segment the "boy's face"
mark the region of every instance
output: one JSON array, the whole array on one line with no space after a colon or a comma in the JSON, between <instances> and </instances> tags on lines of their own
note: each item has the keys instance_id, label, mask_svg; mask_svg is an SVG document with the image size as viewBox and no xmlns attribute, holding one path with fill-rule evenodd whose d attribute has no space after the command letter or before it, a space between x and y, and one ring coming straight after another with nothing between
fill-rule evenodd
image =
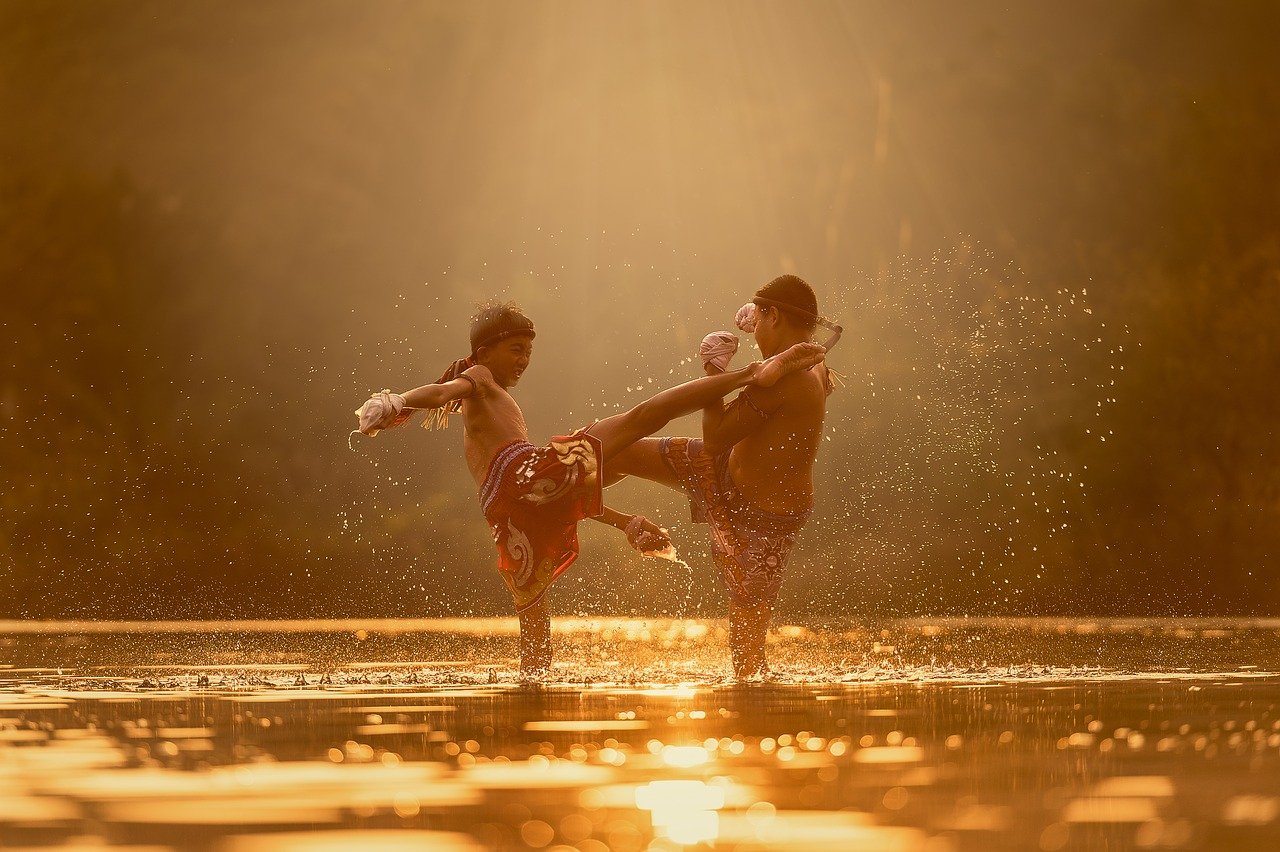
<instances>
[{"instance_id":1,"label":"boy's face","mask_svg":"<svg viewBox=\"0 0 1280 852\"><path fill-rule=\"evenodd\" d=\"M506 338L491 346L481 348L477 355L477 362L487 367L500 387L509 388L515 385L529 364L533 349L533 338L526 335L517 335Z\"/></svg>"}]
</instances>

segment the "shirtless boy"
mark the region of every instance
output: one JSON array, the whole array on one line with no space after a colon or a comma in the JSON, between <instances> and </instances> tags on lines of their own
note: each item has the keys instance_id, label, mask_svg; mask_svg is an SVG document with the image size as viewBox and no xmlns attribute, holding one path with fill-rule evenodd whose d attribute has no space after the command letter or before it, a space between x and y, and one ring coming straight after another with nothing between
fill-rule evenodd
<instances>
[{"instance_id":1,"label":"shirtless boy","mask_svg":"<svg viewBox=\"0 0 1280 852\"><path fill-rule=\"evenodd\" d=\"M663 428L670 420L709 406L714 408L727 393L746 387L771 388L786 376L822 362L823 349L804 342L741 369L701 378L663 391L622 414L612 416L537 448L530 444L523 414L510 392L530 363L535 335L534 325L514 304L488 305L473 318L470 335L471 356L454 363L438 381L400 394L383 393L370 398L358 412L361 431L371 435L406 421L412 409L461 410L464 420L464 450L467 464L480 492L481 509L492 530L499 555L499 570L511 593L520 624L521 674L530 678L545 676L552 659L547 590L578 556L577 521L591 516L621 528L630 526L629 535L635 545L639 526L652 536L658 529L648 522L604 508L602 492L604 471L625 448Z\"/></svg>"},{"instance_id":2,"label":"shirtless boy","mask_svg":"<svg viewBox=\"0 0 1280 852\"><path fill-rule=\"evenodd\" d=\"M625 475L636 475L686 492L690 496L695 520L710 524L713 555L729 596L730 642L734 673L739 679L761 676L767 672L765 639L788 556L813 507L813 473L831 382L824 363L810 369L792 372L770 386L750 385L728 406L718 397L703 410L703 440L684 438L645 438L622 451L609 469L608 485ZM753 299L754 328L746 324L766 358L807 343L820 321L816 297L809 284L794 275L780 276L759 289ZM707 363L707 375L725 375L723 367ZM727 356L737 347L732 334L719 333L732 344Z\"/></svg>"}]
</instances>

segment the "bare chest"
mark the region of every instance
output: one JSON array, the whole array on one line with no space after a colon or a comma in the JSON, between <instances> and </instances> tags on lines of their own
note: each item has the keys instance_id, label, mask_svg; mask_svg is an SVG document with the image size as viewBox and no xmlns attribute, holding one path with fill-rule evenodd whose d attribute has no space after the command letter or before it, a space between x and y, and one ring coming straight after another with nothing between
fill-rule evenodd
<instances>
[{"instance_id":1,"label":"bare chest","mask_svg":"<svg viewBox=\"0 0 1280 852\"><path fill-rule=\"evenodd\" d=\"M464 450L469 469L479 485L483 482L489 462L497 451L513 441L528 440L528 431L523 414L515 400L505 391L498 390L482 398L468 399L463 402L464 428Z\"/></svg>"}]
</instances>

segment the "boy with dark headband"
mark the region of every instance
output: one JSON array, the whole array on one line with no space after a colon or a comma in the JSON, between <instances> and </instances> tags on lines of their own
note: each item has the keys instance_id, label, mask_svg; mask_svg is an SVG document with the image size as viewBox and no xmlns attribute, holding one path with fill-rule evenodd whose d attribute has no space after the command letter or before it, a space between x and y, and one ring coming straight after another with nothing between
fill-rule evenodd
<instances>
[{"instance_id":1,"label":"boy with dark headband","mask_svg":"<svg viewBox=\"0 0 1280 852\"><path fill-rule=\"evenodd\" d=\"M746 678L767 674L765 639L787 558L813 507L812 472L821 436L827 397L833 387L825 363L789 374L769 387L749 386L726 406L719 398L704 408L703 438L648 438L623 451L610 467L608 485L625 475L636 475L688 493L695 521L709 523L714 561L724 581L730 604L730 641L735 677ZM764 285L738 314L737 325L752 334L765 357L808 342L819 324L835 332L822 349L829 349L839 339L840 328L820 318L813 288L796 276L786 274ZM726 331L708 335L701 348L707 375L722 376L737 347L737 338Z\"/></svg>"},{"instance_id":2,"label":"boy with dark headband","mask_svg":"<svg viewBox=\"0 0 1280 852\"><path fill-rule=\"evenodd\" d=\"M787 375L821 363L824 350L812 344L801 344L739 370L701 378L661 392L625 413L610 417L539 447L530 444L522 412L510 392L530 363L535 335L533 323L512 304L483 307L471 324L472 355L451 365L439 381L398 395L386 391L369 399L358 412L361 432L371 435L404 422L416 408L433 410L424 426L442 425L451 411L461 411L464 419L464 448L467 464L480 490L481 508L492 530L499 555L499 569L511 593L520 622L521 673L527 677L543 677L551 664L550 626L546 592L554 581L578 556L577 521L591 517L627 531L631 544L646 553L664 546L667 538L649 521L604 508L601 490L606 469L624 448L664 427L670 420L716 403L733 390L751 386L770 387Z\"/></svg>"}]
</instances>

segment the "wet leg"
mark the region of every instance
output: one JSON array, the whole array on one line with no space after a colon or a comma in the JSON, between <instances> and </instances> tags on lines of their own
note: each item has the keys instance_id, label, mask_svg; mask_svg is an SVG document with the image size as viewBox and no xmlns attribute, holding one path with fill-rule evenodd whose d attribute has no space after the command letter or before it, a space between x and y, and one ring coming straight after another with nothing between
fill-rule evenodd
<instances>
[{"instance_id":1,"label":"wet leg","mask_svg":"<svg viewBox=\"0 0 1280 852\"><path fill-rule=\"evenodd\" d=\"M772 603L768 601L753 605L730 603L730 627L729 638L735 679L742 680L761 677L768 673L765 647L767 632L772 614Z\"/></svg>"},{"instance_id":2,"label":"wet leg","mask_svg":"<svg viewBox=\"0 0 1280 852\"><path fill-rule=\"evenodd\" d=\"M538 602L518 615L520 626L520 674L523 680L541 680L546 678L549 673L552 659L552 649L548 598L550 594L544 594Z\"/></svg>"}]
</instances>

